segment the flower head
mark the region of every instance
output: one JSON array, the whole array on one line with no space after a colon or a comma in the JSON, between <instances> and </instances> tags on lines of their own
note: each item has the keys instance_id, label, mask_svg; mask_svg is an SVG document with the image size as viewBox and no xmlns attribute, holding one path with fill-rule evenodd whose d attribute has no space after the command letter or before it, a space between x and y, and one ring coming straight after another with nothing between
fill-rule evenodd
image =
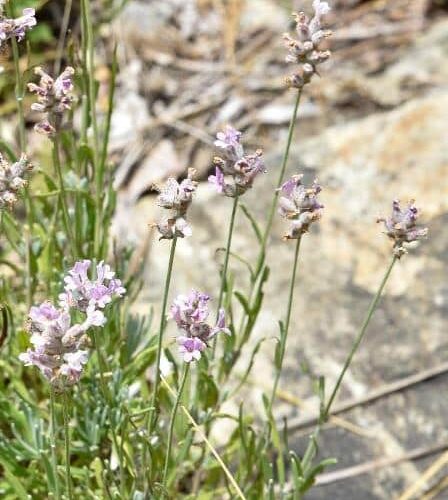
<instances>
[{"instance_id":1,"label":"flower head","mask_svg":"<svg viewBox=\"0 0 448 500\"><path fill-rule=\"evenodd\" d=\"M10 208L17 202L17 193L26 186L27 182L25 179L26 172L30 170L31 166L27 159L26 155L23 154L17 162L9 164L0 153L0 209L6 206Z\"/></svg>"},{"instance_id":2,"label":"flower head","mask_svg":"<svg viewBox=\"0 0 448 500\"><path fill-rule=\"evenodd\" d=\"M15 19L10 19L6 18L0 19L0 47L3 42L15 37L19 43L24 39L26 31L33 28L37 23L35 16L35 8L24 8L21 16Z\"/></svg>"},{"instance_id":3,"label":"flower head","mask_svg":"<svg viewBox=\"0 0 448 500\"><path fill-rule=\"evenodd\" d=\"M209 310L208 306L210 299L208 295L193 289L188 295L179 295L174 301L170 310L171 317L175 320L178 327L182 334L177 339L179 347L179 352L183 355L184 361L189 362L200 359L202 352L208 347L208 343L217 333L224 333L230 335L230 330L226 327L224 310L221 309L218 314L218 319L214 327L210 326L207 322L209 314Z\"/></svg>"},{"instance_id":4,"label":"flower head","mask_svg":"<svg viewBox=\"0 0 448 500\"><path fill-rule=\"evenodd\" d=\"M106 305L110 303L114 297L122 297L126 291L119 279L115 278L115 273L111 270L110 266L101 261L96 267L96 275L95 279L90 279L88 275L91 265L91 260L85 260L76 262L72 269L68 273L64 280L65 284L63 293L59 297L61 306L66 308L73 307L82 312L91 311L91 315L95 311L104 309ZM96 321L100 321L97 314Z\"/></svg>"},{"instance_id":5,"label":"flower head","mask_svg":"<svg viewBox=\"0 0 448 500\"><path fill-rule=\"evenodd\" d=\"M177 342L179 346L179 353L182 354L183 358L185 362L189 362L200 359L202 351L204 351L207 346L203 341L196 337L179 336L177 339Z\"/></svg>"},{"instance_id":6,"label":"flower head","mask_svg":"<svg viewBox=\"0 0 448 500\"><path fill-rule=\"evenodd\" d=\"M279 212L281 216L289 220L291 224L289 231L284 237L284 239L297 239L303 234L308 231L311 224L320 219L323 206L318 200L317 197L322 188L315 180L311 187L305 187L302 183L303 175L295 175L284 183L280 190L282 195L279 200Z\"/></svg>"},{"instance_id":7,"label":"flower head","mask_svg":"<svg viewBox=\"0 0 448 500\"><path fill-rule=\"evenodd\" d=\"M108 265L100 262L96 268L96 279L90 279L88 274L91 264L91 260L84 260L76 263L65 278L65 292L60 295L60 308L48 301L30 308L27 329L30 336L30 342L33 347L18 356L26 366L35 365L55 388L61 389L79 382L83 367L88 362L88 342L87 331L93 327L103 327L106 322L103 310L113 297L124 295L125 290ZM84 317L78 322L72 323L71 308L76 308L78 318L80 314Z\"/></svg>"},{"instance_id":8,"label":"flower head","mask_svg":"<svg viewBox=\"0 0 448 500\"><path fill-rule=\"evenodd\" d=\"M419 215L418 210L413 200L410 201L405 209L401 208L399 200L394 200L392 206L392 213L390 217L384 218L379 218L376 222L384 222L386 233L394 242L394 252L397 257L401 257L406 251L403 244L414 242L426 237L428 233L428 228L422 227L417 225L417 220Z\"/></svg>"},{"instance_id":9,"label":"flower head","mask_svg":"<svg viewBox=\"0 0 448 500\"><path fill-rule=\"evenodd\" d=\"M330 51L326 50L321 50L320 46L323 39L331 35L331 31L322 28L322 17L329 13L330 9L328 3L320 0L313 0L314 17L310 18L303 12L293 14L297 25L296 29L298 37L297 39L292 37L288 34L284 35L285 44L289 52L285 60L290 63L298 64L299 68L295 73L287 78L288 85L299 89L311 81L314 74L318 74L318 65L326 61L331 55Z\"/></svg>"},{"instance_id":10,"label":"flower head","mask_svg":"<svg viewBox=\"0 0 448 500\"><path fill-rule=\"evenodd\" d=\"M85 353L85 363L87 359L87 352L81 350L87 343L86 332L91 325L88 320L82 323L71 324L71 320L69 312L63 309L58 309L49 302L30 308L29 319L27 327L30 337L30 342L34 346L18 356L26 366L35 365L54 386L61 387L78 382L81 373L80 360L80 353ZM78 363L69 372L67 362L71 363L78 357Z\"/></svg>"},{"instance_id":11,"label":"flower head","mask_svg":"<svg viewBox=\"0 0 448 500\"><path fill-rule=\"evenodd\" d=\"M257 150L254 154L246 155L240 141L242 134L231 126L227 126L223 131L218 133L215 145L224 151L224 158L218 157L214 157L215 174L209 176L208 181L215 189L219 193L229 197L239 196L251 188L256 177L260 173L266 171L262 157L262 150Z\"/></svg>"},{"instance_id":12,"label":"flower head","mask_svg":"<svg viewBox=\"0 0 448 500\"><path fill-rule=\"evenodd\" d=\"M37 95L37 102L31 105L32 110L48 114L47 118L36 124L35 129L36 131L45 135L51 136L60 128L63 115L65 111L70 110L74 99L72 94L74 87L72 79L75 72L72 67L67 67L55 80L40 67L36 67L34 73L41 77L39 84L31 83L28 84L28 90Z\"/></svg>"},{"instance_id":13,"label":"flower head","mask_svg":"<svg viewBox=\"0 0 448 500\"><path fill-rule=\"evenodd\" d=\"M243 156L244 152L243 147L240 142L242 133L231 126L227 125L223 131L218 132L214 144L218 148L223 149L226 155L230 160L237 161Z\"/></svg>"},{"instance_id":14,"label":"flower head","mask_svg":"<svg viewBox=\"0 0 448 500\"><path fill-rule=\"evenodd\" d=\"M197 182L193 180L196 174L195 169L189 169L187 178L179 182L173 178L169 178L163 187L154 186L159 192L157 199L157 204L161 207L170 211L168 217L160 222L152 225L157 228L160 234L160 239L172 239L175 237L186 237L191 235L192 231L190 225L186 222L187 211L191 204L197 188Z\"/></svg>"}]
</instances>

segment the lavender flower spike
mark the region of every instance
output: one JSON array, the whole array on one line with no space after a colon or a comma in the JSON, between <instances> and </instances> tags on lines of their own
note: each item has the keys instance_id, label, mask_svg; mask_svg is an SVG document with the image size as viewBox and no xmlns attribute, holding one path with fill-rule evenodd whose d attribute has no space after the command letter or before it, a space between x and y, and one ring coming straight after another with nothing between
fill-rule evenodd
<instances>
[{"instance_id":1,"label":"lavender flower spike","mask_svg":"<svg viewBox=\"0 0 448 500\"><path fill-rule=\"evenodd\" d=\"M160 192L156 203L161 207L169 211L167 218L156 224L151 225L157 228L160 234L160 239L172 239L177 236L181 238L190 236L192 232L191 228L186 219L187 213L192 201L197 188L197 182L193 180L196 174L195 169L189 169L187 178L179 182L173 178L169 178L163 187L153 186Z\"/></svg>"},{"instance_id":2,"label":"lavender flower spike","mask_svg":"<svg viewBox=\"0 0 448 500\"><path fill-rule=\"evenodd\" d=\"M321 186L315 181L311 187L307 188L302 184L303 175L294 175L292 178L285 182L279 191L283 194L279 200L279 212L281 216L289 220L291 224L289 232L285 234L284 239L297 239L309 230L310 225L321 218L321 210L323 207L318 200L317 197L321 190Z\"/></svg>"},{"instance_id":3,"label":"lavender flower spike","mask_svg":"<svg viewBox=\"0 0 448 500\"><path fill-rule=\"evenodd\" d=\"M297 31L298 39L293 38L288 34L284 34L284 40L289 53L286 58L286 62L298 65L298 70L286 79L288 86L300 89L310 82L313 76L318 73L318 66L329 58L331 54L329 50L322 50L320 47L322 40L331 35L331 31L322 29L322 17L326 15L330 10L328 3L320 0L313 0L314 15L311 19L302 12L293 14L297 24Z\"/></svg>"},{"instance_id":4,"label":"lavender flower spike","mask_svg":"<svg viewBox=\"0 0 448 500\"><path fill-rule=\"evenodd\" d=\"M126 291L119 279L115 278L115 273L111 270L110 266L101 261L96 267L96 279L90 279L88 274L91 264L90 259L76 262L64 279L65 283L64 292L59 297L60 305L66 309L73 307L82 312L93 311L104 308L111 302L114 297L120 297L124 295Z\"/></svg>"},{"instance_id":5,"label":"lavender flower spike","mask_svg":"<svg viewBox=\"0 0 448 500\"><path fill-rule=\"evenodd\" d=\"M208 347L208 343L213 337L219 333L224 333L230 335L230 330L226 327L225 320L224 310L219 310L218 320L216 325L212 328L207 322L209 311L208 304L210 300L209 296L193 289L188 295L179 295L174 301L170 309L171 317L175 320L178 327L182 334L176 339L179 346L179 351L182 355L185 362L191 362L200 359L203 351Z\"/></svg>"},{"instance_id":6,"label":"lavender flower spike","mask_svg":"<svg viewBox=\"0 0 448 500\"><path fill-rule=\"evenodd\" d=\"M2 43L14 37L16 38L18 42L22 41L25 37L26 31L33 28L37 23L35 16L35 8L24 8L21 16L15 19L8 19L6 18L0 19L0 48Z\"/></svg>"},{"instance_id":7,"label":"lavender flower spike","mask_svg":"<svg viewBox=\"0 0 448 500\"><path fill-rule=\"evenodd\" d=\"M218 148L224 150L224 158L219 157L215 157L213 161L215 168L215 175L210 175L208 180L218 193L230 197L235 197L243 194L252 187L254 181L258 174L266 171L262 157L262 150L257 150L254 154L246 155L240 141L242 133L227 125L222 132L218 132L215 144Z\"/></svg>"},{"instance_id":8,"label":"lavender flower spike","mask_svg":"<svg viewBox=\"0 0 448 500\"><path fill-rule=\"evenodd\" d=\"M41 77L39 84L31 83L28 84L28 90L37 95L37 102L31 105L31 109L38 112L47 113L47 117L35 125L35 130L38 132L48 136L52 136L60 128L64 112L71 109L74 98L72 94L74 87L72 79L75 71L72 67L67 67L55 80L40 67L35 67L35 74Z\"/></svg>"},{"instance_id":9,"label":"lavender flower spike","mask_svg":"<svg viewBox=\"0 0 448 500\"><path fill-rule=\"evenodd\" d=\"M83 359L87 360L81 349L87 345L86 331L91 325L89 318L84 323L72 325L69 312L62 309L58 309L49 302L45 302L39 306L30 308L29 320L27 328L30 335L30 341L34 348L19 355L19 359L27 366L33 365L37 367L48 380L56 387L60 388L77 382L81 374L81 363Z\"/></svg>"},{"instance_id":10,"label":"lavender flower spike","mask_svg":"<svg viewBox=\"0 0 448 500\"><path fill-rule=\"evenodd\" d=\"M428 233L428 228L421 227L417 226L418 210L413 199L410 201L404 210L401 208L399 200L394 200L393 203L391 216L387 218L381 218L377 219L377 222L383 222L386 229L386 233L394 242L394 254L399 258L407 252L403 245L406 243L411 243L426 237Z\"/></svg>"},{"instance_id":11,"label":"lavender flower spike","mask_svg":"<svg viewBox=\"0 0 448 500\"><path fill-rule=\"evenodd\" d=\"M31 164L27 161L27 157L23 153L18 161L12 164L8 163L0 153L0 209L6 207L11 208L17 201L17 195L20 190L26 186L27 182L25 179L25 175L27 171L31 170Z\"/></svg>"}]
</instances>

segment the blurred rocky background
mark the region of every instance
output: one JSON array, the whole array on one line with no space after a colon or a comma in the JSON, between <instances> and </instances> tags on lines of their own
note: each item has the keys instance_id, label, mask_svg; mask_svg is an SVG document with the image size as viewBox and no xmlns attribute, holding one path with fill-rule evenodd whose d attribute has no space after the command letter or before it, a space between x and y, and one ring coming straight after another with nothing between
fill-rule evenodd
<instances>
[{"instance_id":1,"label":"blurred rocky background","mask_svg":"<svg viewBox=\"0 0 448 500\"><path fill-rule=\"evenodd\" d=\"M316 177L323 186L324 219L302 242L295 305L276 417L289 419L291 445L299 452L304 448L310 424L318 409L312 381L321 374L332 387L390 257L390 244L375 221L378 215L390 213L392 198L415 199L431 235L397 264L366 339L346 377L337 407L341 411L326 427L321 448L325 456L338 456L339 464L320 478L321 485L310 493L309 499L448 499L448 375L448 134L448 2L441 0L333 0L328 22L334 33L328 43L334 55L303 94L288 174L303 172L309 181ZM264 148L268 172L243 200L260 222L264 221L281 161L295 94L282 83L290 68L286 65L281 33L293 30L291 11L311 8L309 0L130 0L117 3L113 19L104 19L101 0L95 13L103 42L98 46L100 91L106 96L111 74L106 68L116 39L120 70L110 139L119 193L114 233L121 244L137 244L137 256L145 262L141 309L143 313L160 298L167 260L168 243L159 241L148 225L157 219L153 185L171 176L182 177L189 166L197 169L202 182L192 211L193 237L178 243L173 294L197 287L211 293L217 292L220 266L232 201L215 195L205 183L214 153L213 136L227 122L243 131L249 149ZM279 315L283 315L293 255L292 245L281 240L282 223L277 219L272 235L268 259L271 271L264 307L251 345L265 337L251 381L252 390L244 394L245 404L262 412L261 393L272 385L274 340ZM239 215L233 250L251 262L258 249L243 214ZM43 7L49 29L44 38L58 32L54 19L60 19L64 2L50 1ZM234 258L230 264L239 288L248 287L242 268ZM80 28L76 3L69 22L72 32ZM227 410L237 409L241 396ZM0 110L8 114L8 102Z\"/></svg>"}]
</instances>

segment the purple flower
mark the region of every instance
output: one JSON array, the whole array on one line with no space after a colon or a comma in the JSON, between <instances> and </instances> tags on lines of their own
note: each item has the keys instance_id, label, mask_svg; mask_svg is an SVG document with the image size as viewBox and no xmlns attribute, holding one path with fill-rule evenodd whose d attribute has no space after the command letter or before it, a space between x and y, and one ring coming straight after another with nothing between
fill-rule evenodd
<instances>
[{"instance_id":1,"label":"purple flower","mask_svg":"<svg viewBox=\"0 0 448 500\"><path fill-rule=\"evenodd\" d=\"M11 208L17 201L17 193L26 186L27 182L25 179L25 175L27 171L31 170L31 166L27 159L26 155L23 154L17 162L9 164L0 153L0 209L6 206L6 207Z\"/></svg>"},{"instance_id":2,"label":"purple flower","mask_svg":"<svg viewBox=\"0 0 448 500\"><path fill-rule=\"evenodd\" d=\"M218 318L217 322L215 326L212 330L209 338L215 337L214 336L219 333L223 333L227 335L231 335L231 332L229 328L227 328L225 320L225 312L223 308L221 308L218 314Z\"/></svg>"},{"instance_id":3,"label":"purple flower","mask_svg":"<svg viewBox=\"0 0 448 500\"><path fill-rule=\"evenodd\" d=\"M33 28L37 23L35 16L35 9L31 8L24 8L21 16L15 19L8 19L6 18L0 19L0 44L14 37L16 38L18 42L22 41L24 39L26 31Z\"/></svg>"},{"instance_id":4,"label":"purple flower","mask_svg":"<svg viewBox=\"0 0 448 500\"><path fill-rule=\"evenodd\" d=\"M208 182L212 185L213 185L216 190L219 194L221 194L225 193L226 187L226 185L224 175L222 171L219 167L215 167L215 175L210 175L208 178Z\"/></svg>"},{"instance_id":5,"label":"purple flower","mask_svg":"<svg viewBox=\"0 0 448 500\"><path fill-rule=\"evenodd\" d=\"M41 77L39 84L31 83L28 84L28 90L37 95L37 102L31 105L31 109L38 112L47 113L48 117L35 125L35 130L38 132L48 136L52 136L60 128L64 112L70 110L74 99L72 94L74 87L72 79L75 71L72 67L67 67L55 80L40 67L35 67L35 74Z\"/></svg>"},{"instance_id":6,"label":"purple flower","mask_svg":"<svg viewBox=\"0 0 448 500\"><path fill-rule=\"evenodd\" d=\"M208 305L210 298L208 295L195 290L193 290L187 295L179 295L174 301L170 310L172 318L175 320L179 328L188 331L191 325L204 322L207 320L209 312Z\"/></svg>"},{"instance_id":7,"label":"purple flower","mask_svg":"<svg viewBox=\"0 0 448 500\"><path fill-rule=\"evenodd\" d=\"M330 12L330 8L327 2L323 2L319 0L313 0L314 17L310 19L302 12L293 14L297 24L296 28L298 39L293 38L289 34L285 34L284 38L288 53L285 61L299 65L298 70L292 75L287 78L288 85L299 89L310 82L312 77L317 73L317 66L327 60L331 54L328 50L321 50L320 45L323 39L331 35L331 31L322 29L322 17Z\"/></svg>"},{"instance_id":8,"label":"purple flower","mask_svg":"<svg viewBox=\"0 0 448 500\"><path fill-rule=\"evenodd\" d=\"M34 349L36 350L28 349L26 352L19 355L19 360L23 362L25 366L35 366L39 369L46 379L51 380L53 377L53 371L58 365L57 360L53 357L46 354L44 348L38 347Z\"/></svg>"},{"instance_id":9,"label":"purple flower","mask_svg":"<svg viewBox=\"0 0 448 500\"><path fill-rule=\"evenodd\" d=\"M88 359L88 352L84 349L88 343L87 332L90 328L104 326L106 319L102 310L115 297L121 297L125 292L120 280L115 278L115 274L108 265L101 261L96 267L96 279L90 279L88 275L91 265L91 260L77 261L65 278L65 292L60 295L60 308L56 308L50 301L30 308L27 329L30 335L30 342L34 349L29 349L24 353L20 354L19 358L26 366L35 365L55 388L62 389L78 382L83 368ZM77 316L81 313L85 315L84 320L73 324L70 312L71 308L77 308Z\"/></svg>"},{"instance_id":10,"label":"purple flower","mask_svg":"<svg viewBox=\"0 0 448 500\"><path fill-rule=\"evenodd\" d=\"M244 155L243 147L240 142L241 137L242 133L231 126L227 125L223 131L217 133L217 138L214 143L215 146L225 151L225 153L229 160L233 161L237 161Z\"/></svg>"},{"instance_id":11,"label":"purple flower","mask_svg":"<svg viewBox=\"0 0 448 500\"><path fill-rule=\"evenodd\" d=\"M96 279L89 279L88 272L91 266L91 260L76 261L76 263L64 279L65 285L64 290L66 291L59 296L61 306L67 308L74 307L80 311L85 312L89 310L92 312L97 309L104 309L106 305L110 303L114 297L122 297L126 291L119 279L115 278L115 273L111 270L110 266L101 261L96 267Z\"/></svg>"},{"instance_id":12,"label":"purple flower","mask_svg":"<svg viewBox=\"0 0 448 500\"><path fill-rule=\"evenodd\" d=\"M210 299L209 295L193 290L187 295L179 295L174 301L170 309L171 317L175 320L178 327L182 334L178 337L177 341L179 345L179 352L183 355L184 361L189 362L200 359L202 353L208 345L208 343L213 337L219 333L224 333L230 335L230 330L226 327L224 310L220 309L217 322L214 327L210 326L207 322L209 314L209 308L208 306Z\"/></svg>"},{"instance_id":13,"label":"purple flower","mask_svg":"<svg viewBox=\"0 0 448 500\"><path fill-rule=\"evenodd\" d=\"M193 169L188 169L188 177L180 182L173 178L169 178L163 187L153 186L160 192L156 203L161 207L170 211L170 215L162 221L156 224L151 225L157 228L160 234L160 239L172 239L177 236L181 238L191 236L192 232L190 225L186 221L187 212L197 188L197 182L193 180L197 172Z\"/></svg>"},{"instance_id":14,"label":"purple flower","mask_svg":"<svg viewBox=\"0 0 448 500\"><path fill-rule=\"evenodd\" d=\"M88 361L88 351L82 350L78 350L78 351L67 353L63 356L65 363L62 364L60 368L60 374L67 376L67 382L71 385L79 382L83 367Z\"/></svg>"},{"instance_id":15,"label":"purple flower","mask_svg":"<svg viewBox=\"0 0 448 500\"><path fill-rule=\"evenodd\" d=\"M401 209L399 200L393 200L392 213L390 217L386 218L379 218L376 222L383 222L386 229L386 233L394 242L394 252L397 257L401 257L406 251L404 247L404 243L410 243L426 237L428 233L428 228L417 226L417 220L419 215L418 210L413 200L410 201L405 209Z\"/></svg>"},{"instance_id":16,"label":"purple flower","mask_svg":"<svg viewBox=\"0 0 448 500\"><path fill-rule=\"evenodd\" d=\"M188 363L192 361L199 360L201 357L201 353L206 349L206 344L199 339L200 338L192 337L180 336L177 338L177 342L179 345L179 351L183 356L184 361Z\"/></svg>"},{"instance_id":17,"label":"purple flower","mask_svg":"<svg viewBox=\"0 0 448 500\"><path fill-rule=\"evenodd\" d=\"M19 359L27 366L35 365L49 381L56 387L62 388L66 385L71 385L79 380L81 368L78 369L78 374L73 373L79 364L73 364L75 359L87 361L87 351L81 351L88 341L85 334L92 324L92 318L88 318L82 323L71 324L71 320L69 312L63 309L58 309L48 301L42 304L31 308L29 314L29 320L27 326L33 348L19 355ZM73 371L68 372L67 361L71 361L73 365ZM81 356L81 352L86 354Z\"/></svg>"},{"instance_id":18,"label":"purple flower","mask_svg":"<svg viewBox=\"0 0 448 500\"><path fill-rule=\"evenodd\" d=\"M323 205L316 199L322 188L315 180L312 186L307 188L302 183L303 175L295 175L284 183L280 189L282 195L279 200L279 212L281 216L291 221L290 228L287 234L285 234L284 239L297 239L303 234L308 231L311 224L320 219Z\"/></svg>"},{"instance_id":19,"label":"purple flower","mask_svg":"<svg viewBox=\"0 0 448 500\"><path fill-rule=\"evenodd\" d=\"M175 219L171 218L172 219L167 219L156 224L152 224L152 226L157 228L157 229L160 234L159 240L166 239L170 240L176 237L182 238L192 236L192 231L191 227L184 218L179 218Z\"/></svg>"},{"instance_id":20,"label":"purple flower","mask_svg":"<svg viewBox=\"0 0 448 500\"><path fill-rule=\"evenodd\" d=\"M219 193L229 197L234 197L243 194L251 188L256 177L260 173L266 171L262 157L262 150L257 150L253 155L246 155L240 141L242 133L228 125L223 131L218 133L215 145L225 151L225 158L215 157L213 161L215 168L215 175L210 175L208 181L215 189Z\"/></svg>"},{"instance_id":21,"label":"purple flower","mask_svg":"<svg viewBox=\"0 0 448 500\"><path fill-rule=\"evenodd\" d=\"M175 178L169 178L164 186L160 189L160 193L157 199L157 204L161 207L166 209L173 210L180 216L184 215L192 201L195 192L197 187L197 182L193 181L191 177L195 173L191 169L189 172L189 177L185 179L179 184Z\"/></svg>"}]
</instances>

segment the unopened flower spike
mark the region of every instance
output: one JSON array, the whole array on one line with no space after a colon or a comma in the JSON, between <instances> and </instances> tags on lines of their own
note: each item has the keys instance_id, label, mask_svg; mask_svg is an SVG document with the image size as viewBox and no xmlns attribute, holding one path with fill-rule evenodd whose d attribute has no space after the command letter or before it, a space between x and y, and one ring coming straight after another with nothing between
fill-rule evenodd
<instances>
[{"instance_id":1,"label":"unopened flower spike","mask_svg":"<svg viewBox=\"0 0 448 500\"><path fill-rule=\"evenodd\" d=\"M154 186L159 192L157 199L157 205L169 211L169 215L159 223L151 225L157 228L160 234L160 239L172 239L177 236L181 238L191 236L192 232L191 228L186 219L188 210L191 204L197 188L197 183L194 179L196 175L196 169L189 169L187 177L179 183L175 178L169 178L163 187Z\"/></svg>"},{"instance_id":2,"label":"unopened flower spike","mask_svg":"<svg viewBox=\"0 0 448 500\"><path fill-rule=\"evenodd\" d=\"M22 154L19 160L11 164L0 154L0 209L6 207L11 209L17 201L17 196L20 190L26 186L27 182L25 178L26 173L32 169L31 165L28 161L26 155Z\"/></svg>"},{"instance_id":3,"label":"unopened flower spike","mask_svg":"<svg viewBox=\"0 0 448 500\"><path fill-rule=\"evenodd\" d=\"M376 222L383 222L386 230L386 234L394 241L394 254L399 258L406 253L405 244L414 242L427 237L428 232L428 228L417 225L417 220L419 216L419 212L413 199L409 202L405 209L401 208L399 200L394 200L392 206L392 213L390 217L384 218L378 218Z\"/></svg>"},{"instance_id":4,"label":"unopened flower spike","mask_svg":"<svg viewBox=\"0 0 448 500\"><path fill-rule=\"evenodd\" d=\"M215 170L214 175L210 175L208 179L210 183L218 193L230 197L240 196L252 187L254 181L258 174L266 171L262 156L262 150L258 150L253 154L245 154L244 149L240 141L243 134L230 126L226 126L224 130L218 133L214 145L223 151L223 157L215 157L213 163Z\"/></svg>"},{"instance_id":5,"label":"unopened flower spike","mask_svg":"<svg viewBox=\"0 0 448 500\"><path fill-rule=\"evenodd\" d=\"M318 73L318 66L330 58L331 52L327 50L322 50L320 46L323 40L331 35L331 31L323 29L322 24L322 19L330 10L328 3L320 0L313 0L314 17L310 18L303 12L292 14L297 24L296 31L299 38L295 38L286 33L284 36L285 44L289 52L286 58L286 62L298 65L298 69L286 79L288 86L300 89L310 82L313 76Z\"/></svg>"},{"instance_id":6,"label":"unopened flower spike","mask_svg":"<svg viewBox=\"0 0 448 500\"><path fill-rule=\"evenodd\" d=\"M39 84L31 83L28 84L28 90L37 95L37 102L31 105L32 110L48 114L47 117L35 125L35 130L40 133L49 136L53 136L61 126L63 115L66 111L71 109L72 104L74 100L73 93L74 86L73 83L73 77L75 70L71 67L67 67L55 80L40 67L36 67L35 72L40 78Z\"/></svg>"},{"instance_id":7,"label":"unopened flower spike","mask_svg":"<svg viewBox=\"0 0 448 500\"><path fill-rule=\"evenodd\" d=\"M12 38L16 38L18 42L22 41L25 37L26 31L32 29L37 23L35 16L35 8L24 8L21 16L15 19L1 18L0 21L0 48L2 43Z\"/></svg>"},{"instance_id":8,"label":"unopened flower spike","mask_svg":"<svg viewBox=\"0 0 448 500\"><path fill-rule=\"evenodd\" d=\"M211 339L219 333L224 333L230 336L230 330L226 327L224 309L219 310L218 319L215 326L210 326L207 322L209 311L208 304L210 300L209 295L193 290L187 295L179 295L174 301L171 307L170 312L171 316L175 321L182 334L177 337L177 342L179 347L179 351L185 362L192 362L200 359L203 351L207 348Z\"/></svg>"},{"instance_id":9,"label":"unopened flower spike","mask_svg":"<svg viewBox=\"0 0 448 500\"><path fill-rule=\"evenodd\" d=\"M281 194L279 201L279 214L290 222L290 226L289 230L284 236L284 240L297 239L303 234L308 232L310 225L321 218L321 210L324 208L317 198L322 189L320 185L315 180L310 187L303 186L302 181L303 175L294 175L292 178L285 182L279 190Z\"/></svg>"}]
</instances>

